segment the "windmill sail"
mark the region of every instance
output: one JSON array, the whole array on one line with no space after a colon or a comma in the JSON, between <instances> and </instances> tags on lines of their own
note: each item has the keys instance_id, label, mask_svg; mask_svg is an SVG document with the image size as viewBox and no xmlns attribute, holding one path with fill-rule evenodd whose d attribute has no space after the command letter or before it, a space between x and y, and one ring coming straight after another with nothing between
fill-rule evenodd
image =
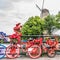
<instances>
[{"instance_id":1,"label":"windmill sail","mask_svg":"<svg viewBox=\"0 0 60 60\"><path fill-rule=\"evenodd\" d=\"M36 4L36 7L41 11L40 7Z\"/></svg>"}]
</instances>

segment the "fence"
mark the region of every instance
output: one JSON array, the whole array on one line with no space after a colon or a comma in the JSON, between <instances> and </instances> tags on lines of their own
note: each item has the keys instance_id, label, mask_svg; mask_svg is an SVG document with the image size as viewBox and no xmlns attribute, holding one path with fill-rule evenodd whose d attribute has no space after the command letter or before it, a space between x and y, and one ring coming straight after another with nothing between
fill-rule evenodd
<instances>
[{"instance_id":1,"label":"fence","mask_svg":"<svg viewBox=\"0 0 60 60\"><path fill-rule=\"evenodd\" d=\"M33 38L33 39L42 37L44 42L45 42L47 38L49 38L53 40L54 38L55 40L55 36L57 36L57 38L60 44L60 36L56 35L22 35L24 36L21 36L21 40L28 40L29 38ZM5 42L1 40L0 39L0 44L1 42L5 43L9 43L9 41ZM10 35L5 36L8 37Z\"/></svg>"}]
</instances>

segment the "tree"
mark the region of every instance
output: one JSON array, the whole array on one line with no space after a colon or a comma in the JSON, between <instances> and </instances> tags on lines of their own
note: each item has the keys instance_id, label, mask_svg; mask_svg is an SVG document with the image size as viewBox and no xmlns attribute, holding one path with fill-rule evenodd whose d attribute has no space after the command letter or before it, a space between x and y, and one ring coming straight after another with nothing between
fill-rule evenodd
<instances>
[{"instance_id":1,"label":"tree","mask_svg":"<svg viewBox=\"0 0 60 60\"><path fill-rule=\"evenodd\" d=\"M38 35L43 34L43 30L45 30L43 28L45 23L44 22L44 18L43 20L38 16L34 16L36 17L30 17L27 22L23 25L22 30L22 34L25 35Z\"/></svg>"},{"instance_id":2,"label":"tree","mask_svg":"<svg viewBox=\"0 0 60 60\"><path fill-rule=\"evenodd\" d=\"M55 25L56 27L60 29L60 11L55 17L55 22L56 20Z\"/></svg>"},{"instance_id":3,"label":"tree","mask_svg":"<svg viewBox=\"0 0 60 60\"><path fill-rule=\"evenodd\" d=\"M48 30L48 34L52 35L51 34L51 32L53 29L52 30L53 27L58 28L60 29L60 14L59 12L56 16L52 15L47 16L45 19L45 28L43 29Z\"/></svg>"},{"instance_id":4,"label":"tree","mask_svg":"<svg viewBox=\"0 0 60 60\"><path fill-rule=\"evenodd\" d=\"M45 28L43 29L48 30L48 34L51 34L52 27L55 26L55 17L51 15L50 15L46 17L45 20Z\"/></svg>"}]
</instances>

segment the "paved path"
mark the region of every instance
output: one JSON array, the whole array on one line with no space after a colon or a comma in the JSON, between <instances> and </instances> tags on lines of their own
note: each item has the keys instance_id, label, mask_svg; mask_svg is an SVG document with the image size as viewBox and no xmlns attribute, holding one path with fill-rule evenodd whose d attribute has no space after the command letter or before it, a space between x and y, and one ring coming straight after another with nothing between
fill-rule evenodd
<instances>
[{"instance_id":1,"label":"paved path","mask_svg":"<svg viewBox=\"0 0 60 60\"><path fill-rule=\"evenodd\" d=\"M46 56L41 57L37 59L32 59L26 56L22 56L18 58L13 59L9 59L5 58L1 59L0 60L60 60L60 55L56 55L54 58L50 58Z\"/></svg>"}]
</instances>

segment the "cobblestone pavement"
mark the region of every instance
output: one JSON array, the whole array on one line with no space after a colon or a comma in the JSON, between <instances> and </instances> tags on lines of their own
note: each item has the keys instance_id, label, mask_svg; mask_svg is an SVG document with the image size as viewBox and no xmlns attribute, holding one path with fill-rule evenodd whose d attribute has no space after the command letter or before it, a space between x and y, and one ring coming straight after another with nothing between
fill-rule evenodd
<instances>
[{"instance_id":1,"label":"cobblestone pavement","mask_svg":"<svg viewBox=\"0 0 60 60\"><path fill-rule=\"evenodd\" d=\"M1 59L0 60L60 60L60 55L56 55L54 58L50 58L46 56L41 57L37 59L32 59L26 56L21 56L18 58L13 59L9 59L5 58Z\"/></svg>"}]
</instances>

